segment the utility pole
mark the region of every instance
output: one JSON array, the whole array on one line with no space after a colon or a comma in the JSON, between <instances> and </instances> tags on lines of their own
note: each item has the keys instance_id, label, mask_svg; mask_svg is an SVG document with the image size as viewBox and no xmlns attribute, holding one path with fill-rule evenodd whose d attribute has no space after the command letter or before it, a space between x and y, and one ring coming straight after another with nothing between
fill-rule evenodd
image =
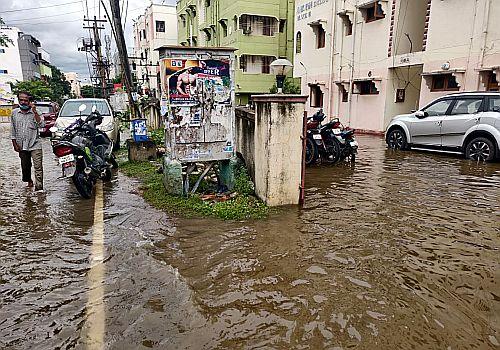
<instances>
[{"instance_id":1,"label":"utility pole","mask_svg":"<svg viewBox=\"0 0 500 350\"><path fill-rule=\"evenodd\" d=\"M83 29L91 29L93 34L94 40L94 47L97 57L97 62L95 63L96 69L99 75L100 84L102 91L102 97L107 98L108 94L107 83L108 79L107 68L107 63L103 59L101 48L102 44L101 43L99 30L104 29L104 26L100 26L99 23L105 23L108 21L104 19L98 19L95 15L93 19L84 18L84 22L92 22L92 26L84 26Z\"/></svg>"},{"instance_id":2,"label":"utility pole","mask_svg":"<svg viewBox=\"0 0 500 350\"><path fill-rule=\"evenodd\" d=\"M121 19L120 8L119 0L110 0L111 12L112 14L116 44L120 58L124 80L128 95L132 118L134 119L139 117L139 111L133 99L132 92L132 88L133 86L131 73L125 41Z\"/></svg>"}]
</instances>

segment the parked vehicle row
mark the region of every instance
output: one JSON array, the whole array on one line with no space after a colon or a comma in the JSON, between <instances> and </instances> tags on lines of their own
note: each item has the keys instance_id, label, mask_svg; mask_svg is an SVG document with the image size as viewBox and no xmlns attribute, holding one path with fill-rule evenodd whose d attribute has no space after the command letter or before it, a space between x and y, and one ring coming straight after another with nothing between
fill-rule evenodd
<instances>
[{"instance_id":1,"label":"parked vehicle row","mask_svg":"<svg viewBox=\"0 0 500 350\"><path fill-rule=\"evenodd\" d=\"M95 105L91 107L91 112L84 118L81 117L87 108L86 104L82 103L78 110L80 117L75 119L72 123L65 127L62 133L58 127L52 127L51 130L54 134L52 141L53 152L58 158L59 163L62 168L62 173L64 177L72 179L75 186L80 195L85 198L90 198L97 180L109 181L111 178L111 168L117 166L113 153L113 147L114 143L105 132L98 129L98 126L102 125L105 118L97 109Z\"/></svg>"},{"instance_id":2,"label":"parked vehicle row","mask_svg":"<svg viewBox=\"0 0 500 350\"><path fill-rule=\"evenodd\" d=\"M500 156L500 92L473 92L452 94L437 99L421 109L410 114L395 116L386 129L386 141L389 148L405 150L410 149L422 149L463 154L468 159L476 161L490 161Z\"/></svg>"},{"instance_id":3,"label":"parked vehicle row","mask_svg":"<svg viewBox=\"0 0 500 350\"><path fill-rule=\"evenodd\" d=\"M336 118L323 125L322 123L326 117L321 109L312 116L308 118L306 144L305 161L306 165L310 165L319 161L327 163L335 163L341 161L348 160L354 162L357 154L358 144L354 136L354 130L348 130L343 127L338 118Z\"/></svg>"}]
</instances>

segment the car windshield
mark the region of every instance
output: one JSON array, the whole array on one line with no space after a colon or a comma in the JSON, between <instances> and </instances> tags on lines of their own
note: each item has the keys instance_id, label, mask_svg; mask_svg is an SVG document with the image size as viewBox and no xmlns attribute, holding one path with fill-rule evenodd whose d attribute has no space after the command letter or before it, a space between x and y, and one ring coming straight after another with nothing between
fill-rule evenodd
<instances>
[{"instance_id":1,"label":"car windshield","mask_svg":"<svg viewBox=\"0 0 500 350\"><path fill-rule=\"evenodd\" d=\"M105 101L99 100L76 100L74 101L66 101L63 106L59 114L59 117L75 117L80 116L79 108L82 104L86 105L86 109L80 114L86 116L90 115L93 106L96 106L96 110L102 115L111 115L110 111Z\"/></svg>"},{"instance_id":2,"label":"car windshield","mask_svg":"<svg viewBox=\"0 0 500 350\"><path fill-rule=\"evenodd\" d=\"M42 114L46 114L54 112L53 111L52 106L48 105L36 105L36 110L37 108L38 113Z\"/></svg>"}]
</instances>

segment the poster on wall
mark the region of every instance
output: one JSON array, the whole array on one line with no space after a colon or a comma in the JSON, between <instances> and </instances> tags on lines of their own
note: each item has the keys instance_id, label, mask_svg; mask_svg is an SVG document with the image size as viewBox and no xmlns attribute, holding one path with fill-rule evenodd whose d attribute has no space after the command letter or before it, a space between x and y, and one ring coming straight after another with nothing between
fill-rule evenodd
<instances>
[{"instance_id":1,"label":"poster on wall","mask_svg":"<svg viewBox=\"0 0 500 350\"><path fill-rule=\"evenodd\" d=\"M161 62L164 66L162 70L165 75L164 83L165 81L164 91L168 91L169 101L170 105L182 105L186 106L199 104L204 98L208 94L212 96L214 102L219 103L230 103L231 99L230 72L230 65L229 61L212 59L204 60L176 59L165 59Z\"/></svg>"}]
</instances>

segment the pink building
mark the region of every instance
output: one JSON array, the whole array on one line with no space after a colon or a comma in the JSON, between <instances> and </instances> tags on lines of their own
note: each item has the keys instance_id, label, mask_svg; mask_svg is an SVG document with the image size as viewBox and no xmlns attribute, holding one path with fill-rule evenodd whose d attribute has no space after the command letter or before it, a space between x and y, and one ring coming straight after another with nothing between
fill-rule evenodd
<instances>
[{"instance_id":1,"label":"pink building","mask_svg":"<svg viewBox=\"0 0 500 350\"><path fill-rule=\"evenodd\" d=\"M339 116L345 124L360 130L382 132L394 116L422 107L436 98L452 92L498 90L500 78L500 27L496 22L500 15L500 1L492 0L462 1L456 0L298 0L296 4L294 76L302 78L302 92L310 95L308 111L312 112L321 106L330 116Z\"/></svg>"}]
</instances>

